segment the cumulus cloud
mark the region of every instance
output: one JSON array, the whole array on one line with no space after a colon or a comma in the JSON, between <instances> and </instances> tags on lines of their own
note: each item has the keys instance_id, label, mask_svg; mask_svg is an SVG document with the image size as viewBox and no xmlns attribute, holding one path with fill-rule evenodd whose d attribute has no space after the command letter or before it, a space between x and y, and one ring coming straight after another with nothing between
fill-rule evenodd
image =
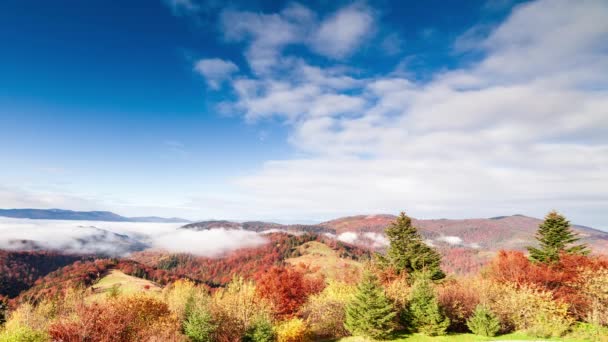
<instances>
[{"instance_id":1,"label":"cumulus cloud","mask_svg":"<svg viewBox=\"0 0 608 342\"><path fill-rule=\"evenodd\" d=\"M181 252L210 257L220 256L224 253L241 248L258 246L263 244L267 241L262 235L250 231L220 228L200 231L178 229L179 224L115 222L82 221L36 220L0 218L0 248L7 249L25 249L36 248L57 250L69 253L96 253L110 255L124 255L134 251L150 248L155 248L175 252Z\"/></svg>"},{"instance_id":2,"label":"cumulus cloud","mask_svg":"<svg viewBox=\"0 0 608 342\"><path fill-rule=\"evenodd\" d=\"M347 69L319 67L275 49L274 59L280 70L233 81L238 100L230 104L249 120L270 117L284 118L290 128L289 142L305 157L269 161L260 169L235 181L250 198L267 198L261 204L282 212L298 210L319 217L358 212L396 212L405 207L415 216L458 216L501 215L507 212L525 212L539 216L551 208L559 208L579 222L606 222L608 218L603 209L608 203L608 138L607 93L608 56L605 48L608 43L608 4L601 1L576 2L542 0L516 6L506 19L495 27L473 30L459 49L475 49L482 56L475 62L459 68L438 71L426 82L393 73L364 79ZM285 29L278 45L306 41L289 29ZM285 25L285 13L272 16ZM259 35L254 35L250 48L259 44ZM307 15L308 20L314 22L314 15ZM286 196L295 200L283 201Z\"/></svg>"},{"instance_id":3,"label":"cumulus cloud","mask_svg":"<svg viewBox=\"0 0 608 342\"><path fill-rule=\"evenodd\" d=\"M287 45L302 41L306 34L306 29L310 26L309 22L314 19L314 14L307 8L301 5L293 3L281 12L273 14L266 14L246 11L226 10L221 14L221 28L225 39L230 42L236 42L247 41L249 45L245 53L250 66L255 73L263 74L272 70L278 63L282 48Z\"/></svg>"},{"instance_id":4,"label":"cumulus cloud","mask_svg":"<svg viewBox=\"0 0 608 342\"><path fill-rule=\"evenodd\" d=\"M372 32L374 18L371 12L368 8L358 5L352 5L341 9L326 19L321 23L312 40L311 44L314 50L323 55L333 58L339 59L349 56L361 43L364 38Z\"/></svg>"},{"instance_id":5,"label":"cumulus cloud","mask_svg":"<svg viewBox=\"0 0 608 342\"><path fill-rule=\"evenodd\" d=\"M233 62L224 60L217 58L212 58L208 59L202 59L196 62L194 67L195 71L202 75L206 80L209 87L213 89L219 89L222 83L230 78L232 74L238 72L239 68Z\"/></svg>"},{"instance_id":6,"label":"cumulus cloud","mask_svg":"<svg viewBox=\"0 0 608 342\"><path fill-rule=\"evenodd\" d=\"M288 68L291 63L291 58L285 58L282 52L285 47L296 44L303 45L320 55L334 59L340 59L353 55L367 37L371 36L374 31L374 17L370 9L359 4L350 5L339 9L320 21L317 14L307 7L298 3L291 3L279 13L262 13L229 9L222 12L220 20L224 39L229 42L245 42L247 46L245 56L251 68L256 75L260 76Z\"/></svg>"}]
</instances>

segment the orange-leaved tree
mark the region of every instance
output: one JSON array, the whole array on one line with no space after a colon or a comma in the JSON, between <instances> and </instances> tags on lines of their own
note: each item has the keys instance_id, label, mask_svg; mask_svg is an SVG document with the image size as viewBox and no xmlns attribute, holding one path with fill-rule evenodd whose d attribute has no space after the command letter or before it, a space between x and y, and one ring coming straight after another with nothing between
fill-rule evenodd
<instances>
[{"instance_id":1,"label":"orange-leaved tree","mask_svg":"<svg viewBox=\"0 0 608 342\"><path fill-rule=\"evenodd\" d=\"M260 296L267 299L272 303L275 315L280 318L293 317L306 301L309 295L322 291L324 284L322 280L305 277L303 274L289 267L275 267L271 268L260 276L257 283L257 290Z\"/></svg>"}]
</instances>

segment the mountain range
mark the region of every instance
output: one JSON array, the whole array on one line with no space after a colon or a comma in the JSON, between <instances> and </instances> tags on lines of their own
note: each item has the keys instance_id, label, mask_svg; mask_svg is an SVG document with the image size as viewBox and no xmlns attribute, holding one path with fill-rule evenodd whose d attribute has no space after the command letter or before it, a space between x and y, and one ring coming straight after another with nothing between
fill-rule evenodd
<instances>
[{"instance_id":1,"label":"mountain range","mask_svg":"<svg viewBox=\"0 0 608 342\"><path fill-rule=\"evenodd\" d=\"M0 216L4 217L30 219L61 220L105 221L110 222L144 222L167 223L180 223L189 222L189 220L174 217L172 218L166 218L153 216L145 217L126 217L107 211L77 211L58 209L0 209Z\"/></svg>"},{"instance_id":2,"label":"mountain range","mask_svg":"<svg viewBox=\"0 0 608 342\"><path fill-rule=\"evenodd\" d=\"M219 228L231 230L245 230L260 233L285 232L293 234L308 233L321 234L354 245L375 249L382 249L389 245L384 233L385 228L397 218L393 215L361 215L344 217L316 224L281 224L272 222L256 221L239 222L224 220L215 220L192 222L179 218L145 217L125 217L108 211L76 211L56 209L0 209L0 216L16 218L55 220L75 220L121 222L145 222L186 223L178 229L201 231ZM526 246L534 244L534 236L542 219L520 215L512 215L489 218L463 219L413 219L413 223L419 230L428 244L433 245L445 254L458 252L485 256L486 252L491 254L502 249L525 250ZM573 230L580 236L582 242L588 244L594 252L608 254L608 232L579 225L572 225ZM146 247L136 239L115 237L114 242L120 240L125 247L120 250L135 251ZM97 233L91 235L93 240L98 242L99 238Z\"/></svg>"},{"instance_id":3,"label":"mountain range","mask_svg":"<svg viewBox=\"0 0 608 342\"><path fill-rule=\"evenodd\" d=\"M533 243L535 234L542 219L520 215L512 215L489 218L465 219L413 219L413 225L419 228L421 233L429 244L454 248L460 248L495 251L505 249L525 250L525 247ZM239 222L220 220L195 222L184 225L181 229L203 230L217 228L249 230L259 232L272 231L305 232L330 234L345 242L362 245L381 247L387 243L383 233L385 228L396 219L396 215L363 215L344 217L312 225L286 225L270 222L251 221ZM573 230L579 234L581 241L590 245L595 252L608 253L608 232L580 225L572 225Z\"/></svg>"}]
</instances>

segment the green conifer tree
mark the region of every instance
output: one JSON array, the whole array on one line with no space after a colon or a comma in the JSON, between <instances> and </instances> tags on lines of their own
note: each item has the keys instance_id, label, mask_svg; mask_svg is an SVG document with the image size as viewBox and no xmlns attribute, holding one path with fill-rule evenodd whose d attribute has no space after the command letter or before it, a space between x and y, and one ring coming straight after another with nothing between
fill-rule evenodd
<instances>
[{"instance_id":1,"label":"green conifer tree","mask_svg":"<svg viewBox=\"0 0 608 342\"><path fill-rule=\"evenodd\" d=\"M363 279L358 286L358 290L353 301L346 307L346 314L345 327L352 335L369 337L376 339L384 339L390 336L394 329L395 325L394 321L396 314L394 307L385 295L383 290L378 281L377 277L370 272L365 272Z\"/></svg>"},{"instance_id":2,"label":"green conifer tree","mask_svg":"<svg viewBox=\"0 0 608 342\"><path fill-rule=\"evenodd\" d=\"M447 329L450 324L450 320L446 317L442 311L428 275L418 275L414 283L410 295L408 309L406 316L412 328L417 331L426 335L431 336L445 335Z\"/></svg>"},{"instance_id":3,"label":"green conifer tree","mask_svg":"<svg viewBox=\"0 0 608 342\"><path fill-rule=\"evenodd\" d=\"M566 218L555 211L551 211L545 218L544 222L540 225L536 234L536 238L539 244L539 248L533 247L527 247L532 261L546 263L553 263L559 261L559 257L561 253L576 254L580 254L585 255L589 253L587 246L583 244L570 246L579 240L575 233L571 230L570 223Z\"/></svg>"},{"instance_id":4,"label":"green conifer tree","mask_svg":"<svg viewBox=\"0 0 608 342\"><path fill-rule=\"evenodd\" d=\"M422 237L418 232L416 227L412 226L411 219L402 212L398 218L385 230L385 232L390 242L390 246L385 257L385 262L394 268L399 273L404 272L411 274L423 272L427 274L435 281L446 277L440 267L441 257L439 253L425 243Z\"/></svg>"},{"instance_id":5,"label":"green conifer tree","mask_svg":"<svg viewBox=\"0 0 608 342\"><path fill-rule=\"evenodd\" d=\"M189 311L183 325L184 334L189 337L192 342L207 342L212 341L213 334L217 327L212 321L212 317L206 308L195 305L189 309Z\"/></svg>"},{"instance_id":6,"label":"green conifer tree","mask_svg":"<svg viewBox=\"0 0 608 342\"><path fill-rule=\"evenodd\" d=\"M252 324L246 332L242 340L244 342L271 342L275 340L275 334L272 323L267 317L261 316Z\"/></svg>"},{"instance_id":7,"label":"green conifer tree","mask_svg":"<svg viewBox=\"0 0 608 342\"><path fill-rule=\"evenodd\" d=\"M489 337L493 337L499 332L500 328L500 322L496 315L486 307L482 305L478 305L475 310L473 314L467 321L467 326L474 334Z\"/></svg>"}]
</instances>

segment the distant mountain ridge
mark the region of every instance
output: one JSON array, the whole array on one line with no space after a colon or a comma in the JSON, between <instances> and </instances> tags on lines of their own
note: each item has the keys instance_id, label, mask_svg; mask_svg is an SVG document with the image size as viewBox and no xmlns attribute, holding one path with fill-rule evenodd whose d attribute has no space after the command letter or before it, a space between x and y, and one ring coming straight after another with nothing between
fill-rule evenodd
<instances>
[{"instance_id":1,"label":"distant mountain ridge","mask_svg":"<svg viewBox=\"0 0 608 342\"><path fill-rule=\"evenodd\" d=\"M201 221L187 224L181 227L182 229L201 230L217 229L221 228L228 229L241 229L258 232L274 231L275 230L291 232L331 233L335 233L333 229L317 225L291 224L281 224L272 222L254 221L238 222L223 220L212 220L208 221Z\"/></svg>"},{"instance_id":2,"label":"distant mountain ridge","mask_svg":"<svg viewBox=\"0 0 608 342\"><path fill-rule=\"evenodd\" d=\"M181 223L190 222L189 220L178 218L166 218L153 216L147 217L126 217L107 211L77 211L58 209L31 209L0 209L0 216L4 217L28 219L63 220L103 221L112 222L138 222L171 223Z\"/></svg>"},{"instance_id":3,"label":"distant mountain ridge","mask_svg":"<svg viewBox=\"0 0 608 342\"><path fill-rule=\"evenodd\" d=\"M542 219L517 214L516 215L487 218L467 219L413 219L413 224L417 227L428 242L439 247L495 251L502 249L525 250L525 247L535 243L534 235ZM182 226L181 229L204 230L217 228L232 229L241 229L259 232L272 231L323 233L333 234L339 238L344 233L343 239L348 239L357 244L372 244L376 241L376 246L381 245L382 241L378 240L388 225L396 219L395 215L380 214L378 215L363 215L344 217L312 225L287 225L270 222L249 221L245 222L238 222L223 220L193 222ZM588 244L596 251L602 253L608 253L608 232L573 224L572 229L580 235L581 241Z\"/></svg>"}]
</instances>

